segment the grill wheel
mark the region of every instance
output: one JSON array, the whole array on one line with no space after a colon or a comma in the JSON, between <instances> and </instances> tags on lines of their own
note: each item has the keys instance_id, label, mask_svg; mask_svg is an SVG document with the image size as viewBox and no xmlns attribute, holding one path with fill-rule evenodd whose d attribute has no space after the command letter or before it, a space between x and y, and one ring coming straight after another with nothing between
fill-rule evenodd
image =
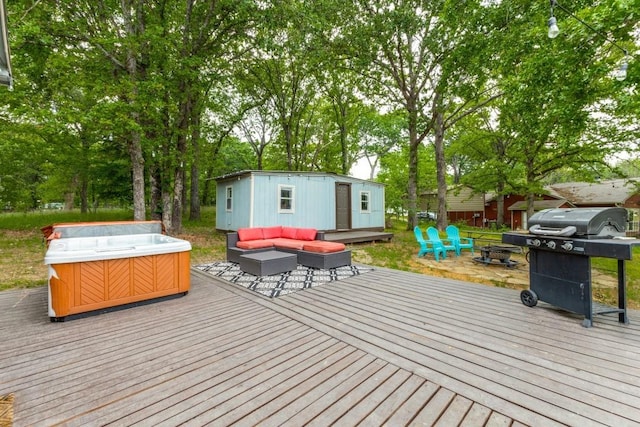
<instances>
[{"instance_id":1,"label":"grill wheel","mask_svg":"<svg viewBox=\"0 0 640 427\"><path fill-rule=\"evenodd\" d=\"M520 296L522 302L525 306L532 307L536 306L538 302L538 298L535 292L534 292L530 290L525 290L521 291Z\"/></svg>"}]
</instances>

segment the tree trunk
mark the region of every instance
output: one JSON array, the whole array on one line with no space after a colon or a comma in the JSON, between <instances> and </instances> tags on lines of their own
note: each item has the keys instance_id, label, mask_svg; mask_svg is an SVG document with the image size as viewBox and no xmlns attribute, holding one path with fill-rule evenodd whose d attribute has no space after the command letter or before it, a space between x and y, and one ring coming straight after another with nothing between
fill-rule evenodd
<instances>
[{"instance_id":1,"label":"tree trunk","mask_svg":"<svg viewBox=\"0 0 640 427\"><path fill-rule=\"evenodd\" d=\"M344 103L340 102L337 107L339 112L339 126L340 134L341 156L341 168L343 176L349 174L349 155L347 143L347 135L348 131L346 122L347 120L347 109Z\"/></svg>"},{"instance_id":2,"label":"tree trunk","mask_svg":"<svg viewBox=\"0 0 640 427\"><path fill-rule=\"evenodd\" d=\"M89 208L88 199L88 189L89 185L88 180L86 173L82 175L80 183L80 213L84 214L88 213Z\"/></svg>"},{"instance_id":3,"label":"tree trunk","mask_svg":"<svg viewBox=\"0 0 640 427\"><path fill-rule=\"evenodd\" d=\"M193 97L190 84L183 81L180 86L180 93L184 95L179 106L179 114L177 134L176 155L176 162L173 172L173 188L171 217L171 227L167 226L167 228L173 235L181 233L182 229L183 199L184 195L185 173L185 162L187 151L187 138L193 105Z\"/></svg>"},{"instance_id":4,"label":"tree trunk","mask_svg":"<svg viewBox=\"0 0 640 427\"><path fill-rule=\"evenodd\" d=\"M133 202L134 214L133 219L137 221L142 221L146 219L145 202L145 189L144 166L144 157L143 157L141 140L139 132L134 130L130 132L128 144L128 148L132 165ZM132 112L131 115L134 122L138 123L139 115L137 112Z\"/></svg>"},{"instance_id":5,"label":"tree trunk","mask_svg":"<svg viewBox=\"0 0 640 427\"><path fill-rule=\"evenodd\" d=\"M501 193L497 198L497 209L496 228L499 228L498 229L502 227L504 223L504 200L505 196Z\"/></svg>"},{"instance_id":6,"label":"tree trunk","mask_svg":"<svg viewBox=\"0 0 640 427\"><path fill-rule=\"evenodd\" d=\"M151 219L156 220L161 220L163 211L162 202L161 179L160 172L160 168L156 161L154 161L150 168L150 201Z\"/></svg>"},{"instance_id":7,"label":"tree trunk","mask_svg":"<svg viewBox=\"0 0 640 427\"><path fill-rule=\"evenodd\" d=\"M504 182L500 181L497 186L497 195L498 193L497 202L497 208L496 227L499 228L503 225L505 220L504 215L504 201L505 197L503 193L504 193L504 186L505 188Z\"/></svg>"},{"instance_id":8,"label":"tree trunk","mask_svg":"<svg viewBox=\"0 0 640 427\"><path fill-rule=\"evenodd\" d=\"M184 177L183 165L176 166L174 177L174 182L172 219L171 226L169 229L174 236L182 232L182 223L183 201Z\"/></svg>"},{"instance_id":9,"label":"tree trunk","mask_svg":"<svg viewBox=\"0 0 640 427\"><path fill-rule=\"evenodd\" d=\"M200 148L199 142L200 136L200 109L195 107L192 116L192 130L191 135L192 157L191 166L190 189L190 206L189 219L193 221L200 220L201 218L201 209L199 194L199 170Z\"/></svg>"},{"instance_id":10,"label":"tree trunk","mask_svg":"<svg viewBox=\"0 0 640 427\"><path fill-rule=\"evenodd\" d=\"M417 194L418 172L418 149L419 145L417 129L417 112L415 106L415 101L407 104L408 114L409 148L408 171L408 181L407 185L408 203L408 207L407 230L412 230L417 224Z\"/></svg>"},{"instance_id":11,"label":"tree trunk","mask_svg":"<svg viewBox=\"0 0 640 427\"><path fill-rule=\"evenodd\" d=\"M171 234L171 230L173 229L172 224L172 213L171 200L171 196L170 192L163 189L162 192L162 221L164 225L166 230Z\"/></svg>"},{"instance_id":12,"label":"tree trunk","mask_svg":"<svg viewBox=\"0 0 640 427\"><path fill-rule=\"evenodd\" d=\"M446 199L447 195L446 168L446 164L444 150L444 115L438 105L434 110L435 119L434 124L434 138L436 165L437 185L437 201L438 205L437 214L437 226L439 230L443 230L448 226ZM437 94L435 98L440 98Z\"/></svg>"},{"instance_id":13,"label":"tree trunk","mask_svg":"<svg viewBox=\"0 0 640 427\"><path fill-rule=\"evenodd\" d=\"M82 131L80 136L81 140L81 151L82 164L80 167L79 175L80 195L80 212L84 214L88 213L89 207L88 195L89 181L89 174L88 170L89 160L89 154L90 144L88 141L88 137L84 131Z\"/></svg>"},{"instance_id":14,"label":"tree trunk","mask_svg":"<svg viewBox=\"0 0 640 427\"><path fill-rule=\"evenodd\" d=\"M143 154L140 131L134 129L130 131L127 143L132 166L133 210L133 220L146 220L145 199L144 158ZM132 122L138 125L140 124L140 115L137 109L138 82L141 71L138 69L137 52L131 48L127 50L126 68L131 84L131 93L127 98L131 111L130 115ZM132 5L127 2L123 1L121 5L127 34L133 38L141 35L144 31L144 24L141 16L141 12L144 2L136 2L136 9L137 14L135 23L131 13L132 9Z\"/></svg>"},{"instance_id":15,"label":"tree trunk","mask_svg":"<svg viewBox=\"0 0 640 427\"><path fill-rule=\"evenodd\" d=\"M288 123L283 124L283 129L285 140L286 147L287 163L287 167L289 171L293 171L293 164L292 141L292 133L291 128Z\"/></svg>"},{"instance_id":16,"label":"tree trunk","mask_svg":"<svg viewBox=\"0 0 640 427\"><path fill-rule=\"evenodd\" d=\"M535 193L530 192L526 195L527 205L527 209L526 213L527 213L526 223L524 219L523 220L521 226L524 229L528 229L527 224L528 220L534 213L534 205L536 198L536 197Z\"/></svg>"}]
</instances>

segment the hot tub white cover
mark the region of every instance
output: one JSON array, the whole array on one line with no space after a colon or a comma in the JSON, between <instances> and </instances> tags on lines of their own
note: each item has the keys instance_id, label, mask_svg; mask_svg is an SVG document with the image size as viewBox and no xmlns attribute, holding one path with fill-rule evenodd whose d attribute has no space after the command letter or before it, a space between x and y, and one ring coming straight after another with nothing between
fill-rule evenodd
<instances>
[{"instance_id":1,"label":"hot tub white cover","mask_svg":"<svg viewBox=\"0 0 640 427\"><path fill-rule=\"evenodd\" d=\"M64 238L52 240L46 253L44 260L45 265L82 262L137 257L182 252L191 250L191 242L161 234L133 234L130 235L87 237Z\"/></svg>"}]
</instances>

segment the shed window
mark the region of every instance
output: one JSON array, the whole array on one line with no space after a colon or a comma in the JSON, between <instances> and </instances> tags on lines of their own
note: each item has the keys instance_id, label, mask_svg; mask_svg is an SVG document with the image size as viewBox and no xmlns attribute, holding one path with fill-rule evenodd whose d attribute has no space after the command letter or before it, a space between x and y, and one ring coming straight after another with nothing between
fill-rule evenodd
<instances>
[{"instance_id":1,"label":"shed window","mask_svg":"<svg viewBox=\"0 0 640 427\"><path fill-rule=\"evenodd\" d=\"M279 205L278 213L294 213L295 203L294 197L295 195L295 187L286 185L279 185L278 189L279 199Z\"/></svg>"},{"instance_id":2,"label":"shed window","mask_svg":"<svg viewBox=\"0 0 640 427\"><path fill-rule=\"evenodd\" d=\"M361 191L360 194L360 209L361 213L370 213L370 198L371 196L369 191Z\"/></svg>"},{"instance_id":3,"label":"shed window","mask_svg":"<svg viewBox=\"0 0 640 427\"><path fill-rule=\"evenodd\" d=\"M226 211L231 212L232 210L233 203L232 202L233 191L231 186L227 187L226 188Z\"/></svg>"}]
</instances>

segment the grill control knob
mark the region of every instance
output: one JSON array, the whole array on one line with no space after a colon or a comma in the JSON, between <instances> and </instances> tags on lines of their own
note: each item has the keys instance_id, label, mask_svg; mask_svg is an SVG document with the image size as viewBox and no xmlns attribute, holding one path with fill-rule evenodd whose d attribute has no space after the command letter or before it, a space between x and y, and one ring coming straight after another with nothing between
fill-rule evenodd
<instances>
[{"instance_id":1,"label":"grill control knob","mask_svg":"<svg viewBox=\"0 0 640 427\"><path fill-rule=\"evenodd\" d=\"M573 248L573 244L570 242L566 242L562 245L561 246L562 248L567 251L571 251Z\"/></svg>"},{"instance_id":2,"label":"grill control knob","mask_svg":"<svg viewBox=\"0 0 640 427\"><path fill-rule=\"evenodd\" d=\"M547 247L550 249L555 249L556 247L556 242L554 241L548 241L547 243Z\"/></svg>"},{"instance_id":3,"label":"grill control knob","mask_svg":"<svg viewBox=\"0 0 640 427\"><path fill-rule=\"evenodd\" d=\"M541 241L538 239L533 239L531 243L532 243L533 246L539 247L541 245Z\"/></svg>"}]
</instances>

